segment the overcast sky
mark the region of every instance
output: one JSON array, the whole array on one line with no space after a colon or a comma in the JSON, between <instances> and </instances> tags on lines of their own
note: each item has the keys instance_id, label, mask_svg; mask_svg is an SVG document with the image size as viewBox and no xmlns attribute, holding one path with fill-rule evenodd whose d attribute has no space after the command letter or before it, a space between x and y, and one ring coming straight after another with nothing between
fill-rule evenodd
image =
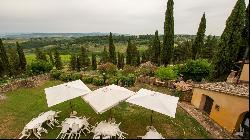
<instances>
[{"instance_id":1,"label":"overcast sky","mask_svg":"<svg viewBox=\"0 0 250 140\"><path fill-rule=\"evenodd\" d=\"M133 34L153 34L156 29L158 29L160 33L163 33L163 27L166 8L167 0L0 0L0 32L60 32L109 32ZM221 35L225 26L226 19L230 14L237 0L174 0L175 34L196 34L201 17L204 11L206 14L207 23L206 34ZM248 4L248 0L246 0L246 4Z\"/></svg>"}]
</instances>

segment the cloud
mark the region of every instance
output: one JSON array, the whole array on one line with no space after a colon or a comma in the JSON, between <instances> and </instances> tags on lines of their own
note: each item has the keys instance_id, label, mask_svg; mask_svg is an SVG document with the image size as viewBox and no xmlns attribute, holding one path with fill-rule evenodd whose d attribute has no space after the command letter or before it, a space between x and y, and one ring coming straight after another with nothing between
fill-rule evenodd
<instances>
[{"instance_id":1,"label":"cloud","mask_svg":"<svg viewBox=\"0 0 250 140\"><path fill-rule=\"evenodd\" d=\"M21 0L1 0L0 11L0 32L111 32L137 34L153 34L156 29L158 29L160 33L163 33L163 26L167 0ZM207 30L206 34L220 35L224 29L226 20L237 0L174 0L175 33L195 34L197 30L203 12L206 12L207 20Z\"/></svg>"}]
</instances>

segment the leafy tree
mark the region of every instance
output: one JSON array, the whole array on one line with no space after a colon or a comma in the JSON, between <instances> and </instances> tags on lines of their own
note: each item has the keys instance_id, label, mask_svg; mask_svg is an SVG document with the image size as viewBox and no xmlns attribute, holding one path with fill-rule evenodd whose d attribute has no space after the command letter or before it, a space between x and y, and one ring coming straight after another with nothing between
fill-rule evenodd
<instances>
[{"instance_id":1,"label":"leafy tree","mask_svg":"<svg viewBox=\"0 0 250 140\"><path fill-rule=\"evenodd\" d=\"M18 42L16 42L18 57L19 55L19 66L23 72L24 71L26 70L26 66L27 64L26 60L22 46L20 46Z\"/></svg>"},{"instance_id":2,"label":"leafy tree","mask_svg":"<svg viewBox=\"0 0 250 140\"><path fill-rule=\"evenodd\" d=\"M103 63L107 63L109 59L109 53L107 51L106 46L104 46L104 50L101 55L101 59L100 62Z\"/></svg>"},{"instance_id":3,"label":"leafy tree","mask_svg":"<svg viewBox=\"0 0 250 140\"><path fill-rule=\"evenodd\" d=\"M77 68L77 57L73 54L71 54L70 61L70 69L72 70L76 70Z\"/></svg>"},{"instance_id":4,"label":"leafy tree","mask_svg":"<svg viewBox=\"0 0 250 140\"><path fill-rule=\"evenodd\" d=\"M153 54L152 59L151 61L156 64L159 65L160 65L160 55L161 51L160 42L158 34L158 30L156 30L153 42L152 51L152 56Z\"/></svg>"},{"instance_id":5,"label":"leafy tree","mask_svg":"<svg viewBox=\"0 0 250 140\"><path fill-rule=\"evenodd\" d=\"M194 44L192 46L192 58L195 60L201 52L201 50L204 45L204 40L206 28L206 22L205 13L204 13L201 19L199 26L198 31L196 35L196 37L194 41Z\"/></svg>"},{"instance_id":6,"label":"leafy tree","mask_svg":"<svg viewBox=\"0 0 250 140\"><path fill-rule=\"evenodd\" d=\"M116 54L115 49L115 47L113 41L112 34L110 31L109 40L109 56L110 62L114 63L112 64L117 64Z\"/></svg>"},{"instance_id":7,"label":"leafy tree","mask_svg":"<svg viewBox=\"0 0 250 140\"><path fill-rule=\"evenodd\" d=\"M57 70L61 70L63 68L61 58L59 52L57 48L55 48L54 57L55 62L55 66Z\"/></svg>"},{"instance_id":8,"label":"leafy tree","mask_svg":"<svg viewBox=\"0 0 250 140\"><path fill-rule=\"evenodd\" d=\"M218 45L218 41L215 36L211 37L213 36L209 35L206 40L204 46L203 48L202 46L201 53L201 57L209 60L213 60L212 59L215 49L217 49Z\"/></svg>"},{"instance_id":9,"label":"leafy tree","mask_svg":"<svg viewBox=\"0 0 250 140\"><path fill-rule=\"evenodd\" d=\"M95 70L96 70L97 66L96 57L96 55L92 53L92 69Z\"/></svg>"},{"instance_id":10,"label":"leafy tree","mask_svg":"<svg viewBox=\"0 0 250 140\"><path fill-rule=\"evenodd\" d=\"M173 7L174 3L173 0L168 0L167 5L167 9L165 14L164 31L163 41L162 56L161 60L162 62L165 66L170 63L172 56L173 49L174 45L174 22L173 11Z\"/></svg>"},{"instance_id":11,"label":"leafy tree","mask_svg":"<svg viewBox=\"0 0 250 140\"><path fill-rule=\"evenodd\" d=\"M244 29L245 15L245 1L243 0L238 0L226 22L226 26L221 36L219 45L218 50L214 56L213 61L214 68L212 73L212 77L218 79L225 80L228 75L232 69L234 69L235 64L234 64L237 58L240 44L241 46L242 40L242 30Z\"/></svg>"},{"instance_id":12,"label":"leafy tree","mask_svg":"<svg viewBox=\"0 0 250 140\"><path fill-rule=\"evenodd\" d=\"M47 61L47 59L46 54L39 49L40 48L35 48L35 53L37 61L38 60L42 60Z\"/></svg>"},{"instance_id":13,"label":"leafy tree","mask_svg":"<svg viewBox=\"0 0 250 140\"><path fill-rule=\"evenodd\" d=\"M9 74L7 75L12 76L12 71L11 71L9 62L8 57L6 53L6 51L1 39L0 40L0 58L1 60L4 73Z\"/></svg>"}]
</instances>

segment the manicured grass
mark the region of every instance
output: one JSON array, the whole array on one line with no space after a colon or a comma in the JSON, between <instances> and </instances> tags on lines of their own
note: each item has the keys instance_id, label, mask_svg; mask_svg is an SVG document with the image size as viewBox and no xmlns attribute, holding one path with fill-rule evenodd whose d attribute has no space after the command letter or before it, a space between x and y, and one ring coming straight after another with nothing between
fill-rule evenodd
<instances>
[{"instance_id":1,"label":"manicured grass","mask_svg":"<svg viewBox=\"0 0 250 140\"><path fill-rule=\"evenodd\" d=\"M41 112L51 110L61 110L59 121L61 121L68 117L69 117L70 109L69 101L59 104L48 109L46 99L44 92L44 88L63 83L60 81L47 81L43 86L35 88L21 88L17 90L10 92L6 94L7 98L3 100L0 100L0 138L17 138L18 134L22 131L23 127L33 118L38 116ZM153 124L156 129L166 138L211 138L209 134L205 130L197 121L190 116L182 109L179 106L177 109L176 118L171 118L162 114L154 112L153 115ZM137 106L126 103L122 103L112 109L113 116L114 116L117 122L121 122L120 129L124 132L129 134L126 138L135 138L135 139L139 136L145 135L146 131L146 126L150 125L150 117L151 111ZM91 117L89 121L93 125L97 122L107 119L109 115L109 111L99 115L94 112L92 108L79 97L72 100L74 110L77 111L79 116L83 115L87 117ZM149 85L141 84L136 84L136 86L129 89L137 91L141 88L146 88L158 91L169 94L169 90L165 88L155 87ZM56 138L62 128L54 128L53 130L45 125L44 127L48 130L48 134L43 133L42 138ZM81 136L81 138L92 138L93 134L91 133L86 136ZM98 87L91 85L87 86L93 90L98 88ZM31 138L35 138L33 135Z\"/></svg>"},{"instance_id":2,"label":"manicured grass","mask_svg":"<svg viewBox=\"0 0 250 140\"><path fill-rule=\"evenodd\" d=\"M27 63L30 64L31 62L36 60L36 58L35 54L27 54L25 55ZM61 59L64 65L70 62L70 55L60 55L61 57ZM49 61L49 57L47 54L47 58Z\"/></svg>"}]
</instances>

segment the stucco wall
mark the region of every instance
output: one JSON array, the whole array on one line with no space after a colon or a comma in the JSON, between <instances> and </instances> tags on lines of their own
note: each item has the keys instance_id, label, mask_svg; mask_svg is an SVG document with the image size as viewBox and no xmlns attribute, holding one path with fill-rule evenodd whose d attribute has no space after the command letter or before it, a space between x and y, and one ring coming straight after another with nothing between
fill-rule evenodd
<instances>
[{"instance_id":1,"label":"stucco wall","mask_svg":"<svg viewBox=\"0 0 250 140\"><path fill-rule=\"evenodd\" d=\"M193 94L191 102L195 107L199 109L203 109L205 101L205 95L210 97L214 100L210 115L211 118L216 122L226 129L231 133L232 133L239 128L239 125L241 121L237 121L240 115L244 112L249 111L249 98L230 95L222 93L206 90L198 88L193 88ZM218 112L215 108L215 105L219 105L220 108ZM243 117L239 118L242 119L242 118Z\"/></svg>"},{"instance_id":2,"label":"stucco wall","mask_svg":"<svg viewBox=\"0 0 250 140\"><path fill-rule=\"evenodd\" d=\"M241 73L240 80L245 82L249 82L249 64L244 64L243 68Z\"/></svg>"}]
</instances>

